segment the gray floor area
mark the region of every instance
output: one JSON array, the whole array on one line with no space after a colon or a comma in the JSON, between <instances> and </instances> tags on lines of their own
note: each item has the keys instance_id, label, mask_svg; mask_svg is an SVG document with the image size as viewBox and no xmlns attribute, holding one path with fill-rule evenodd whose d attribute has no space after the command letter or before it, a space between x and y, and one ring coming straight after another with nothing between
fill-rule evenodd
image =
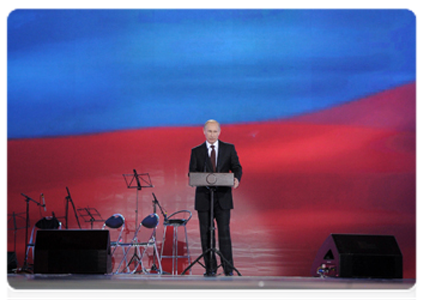
<instances>
[{"instance_id":1,"label":"gray floor area","mask_svg":"<svg viewBox=\"0 0 423 300\"><path fill-rule=\"evenodd\" d=\"M222 300L226 299L259 300L305 300L310 299L332 300L347 299L351 300L382 299L419 299L415 280L406 279L396 280L362 279L327 278L297 277L275 277L243 276L206 278L198 275L177 276L163 275L46 275L21 275L8 275L7 299L32 299L53 300L62 299L95 300L122 299L129 300L133 299L176 300Z\"/></svg>"}]
</instances>

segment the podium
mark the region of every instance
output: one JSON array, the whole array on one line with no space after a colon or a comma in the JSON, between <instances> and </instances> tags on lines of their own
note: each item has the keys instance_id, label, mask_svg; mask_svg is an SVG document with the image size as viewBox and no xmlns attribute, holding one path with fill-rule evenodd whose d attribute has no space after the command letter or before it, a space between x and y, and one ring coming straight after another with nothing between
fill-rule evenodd
<instances>
[{"instance_id":1,"label":"podium","mask_svg":"<svg viewBox=\"0 0 423 300\"><path fill-rule=\"evenodd\" d=\"M221 186L232 187L234 184L234 173L221 173L199 172L189 172L189 185L195 187L206 187L210 189L210 248L205 251L180 274L183 275L194 265L203 257L208 254L210 255L210 261L212 261L213 253L217 254L226 264L230 265L233 270L240 276L242 276L237 269L224 257L220 251L213 247L213 239L215 228L213 225L214 223L214 214L213 205L214 193L217 187Z\"/></svg>"}]
</instances>

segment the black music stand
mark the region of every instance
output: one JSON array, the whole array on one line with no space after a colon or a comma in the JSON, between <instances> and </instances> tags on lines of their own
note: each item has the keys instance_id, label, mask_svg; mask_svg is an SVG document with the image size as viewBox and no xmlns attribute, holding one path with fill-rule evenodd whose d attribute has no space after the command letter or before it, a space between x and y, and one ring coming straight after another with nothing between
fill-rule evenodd
<instances>
[{"instance_id":1,"label":"black music stand","mask_svg":"<svg viewBox=\"0 0 423 300\"><path fill-rule=\"evenodd\" d=\"M147 173L138 174L136 170L134 169L132 174L123 174L127 187L127 188L132 189L134 188L137 189L136 194L136 199L135 220L135 227L139 226L138 221L138 191L141 191L143 187L144 188L149 188L153 187L149 174Z\"/></svg>"},{"instance_id":2,"label":"black music stand","mask_svg":"<svg viewBox=\"0 0 423 300\"><path fill-rule=\"evenodd\" d=\"M202 258L209 253L211 262L212 260L213 253L219 255L222 260L227 264L240 276L242 276L237 269L224 257L220 251L213 247L213 238L215 229L214 224L214 211L213 207L214 201L214 193L218 186L228 186L232 187L234 184L234 173L202 173L191 172L189 175L189 186L204 186L209 188L211 193L210 198L210 239L210 248L205 251L180 274L183 275L194 265Z\"/></svg>"},{"instance_id":3,"label":"black music stand","mask_svg":"<svg viewBox=\"0 0 423 300\"><path fill-rule=\"evenodd\" d=\"M136 170L137 169L133 169L133 173L131 174L123 174L124 179L128 189L136 189L136 197L135 220L135 232L139 225L138 222L138 192L142 190L142 188L151 188L153 187L149 174L147 173L138 174ZM135 260L140 261L140 259L137 254L137 250L134 250L134 253L132 257L127 265L127 267ZM136 236L135 238L136 242L138 240Z\"/></svg>"},{"instance_id":4,"label":"black music stand","mask_svg":"<svg viewBox=\"0 0 423 300\"><path fill-rule=\"evenodd\" d=\"M103 222L106 220L102 219L102 218L99 212L95 208L91 208L87 207L88 208L81 208L77 209L77 210L82 218L84 219L84 222L90 222L91 224L91 229L93 229L93 223L96 222ZM97 220L96 218L97 216Z\"/></svg>"},{"instance_id":5,"label":"black music stand","mask_svg":"<svg viewBox=\"0 0 423 300\"><path fill-rule=\"evenodd\" d=\"M14 246L13 250L16 254L16 245L17 241L16 240L16 236L17 230L27 228L26 225L23 225L20 223L25 222L25 218L22 215L26 214L24 213L26 212L17 213L13 212L12 214L8 214L8 230L13 230L14 232ZM13 224L9 225L11 222ZM25 248L25 252L26 254L26 250ZM20 222L17 221L20 220ZM18 224L19 222L19 226Z\"/></svg>"}]
</instances>

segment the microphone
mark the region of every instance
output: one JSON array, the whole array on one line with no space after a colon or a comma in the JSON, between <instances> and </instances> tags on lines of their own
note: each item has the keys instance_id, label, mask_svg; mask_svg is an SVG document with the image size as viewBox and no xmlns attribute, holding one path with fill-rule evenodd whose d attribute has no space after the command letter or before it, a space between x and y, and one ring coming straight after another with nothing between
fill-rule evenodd
<instances>
[{"instance_id":1,"label":"microphone","mask_svg":"<svg viewBox=\"0 0 423 300\"><path fill-rule=\"evenodd\" d=\"M46 207L44 194L42 193L41 192L42 204L43 202L42 206L44 207L44 211L46 212Z\"/></svg>"}]
</instances>

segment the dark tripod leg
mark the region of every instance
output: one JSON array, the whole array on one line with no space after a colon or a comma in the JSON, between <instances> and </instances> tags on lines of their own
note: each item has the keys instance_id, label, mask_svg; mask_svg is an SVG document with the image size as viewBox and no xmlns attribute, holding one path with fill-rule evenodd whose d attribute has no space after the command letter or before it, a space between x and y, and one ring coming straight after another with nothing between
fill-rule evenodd
<instances>
[{"instance_id":1,"label":"dark tripod leg","mask_svg":"<svg viewBox=\"0 0 423 300\"><path fill-rule=\"evenodd\" d=\"M202 254L185 269L181 274L181 275L185 275L186 272L202 258L210 252L212 254L213 252L220 256L221 259L235 271L239 275L237 276L242 276L238 270L223 256L221 252L216 249L210 248L207 250Z\"/></svg>"},{"instance_id":2,"label":"dark tripod leg","mask_svg":"<svg viewBox=\"0 0 423 300\"><path fill-rule=\"evenodd\" d=\"M204 257L208 252L212 251L211 247L210 249L207 250L203 253L194 261L181 273L181 275L185 275L185 274L188 270L198 262L200 261L200 259Z\"/></svg>"}]
</instances>

